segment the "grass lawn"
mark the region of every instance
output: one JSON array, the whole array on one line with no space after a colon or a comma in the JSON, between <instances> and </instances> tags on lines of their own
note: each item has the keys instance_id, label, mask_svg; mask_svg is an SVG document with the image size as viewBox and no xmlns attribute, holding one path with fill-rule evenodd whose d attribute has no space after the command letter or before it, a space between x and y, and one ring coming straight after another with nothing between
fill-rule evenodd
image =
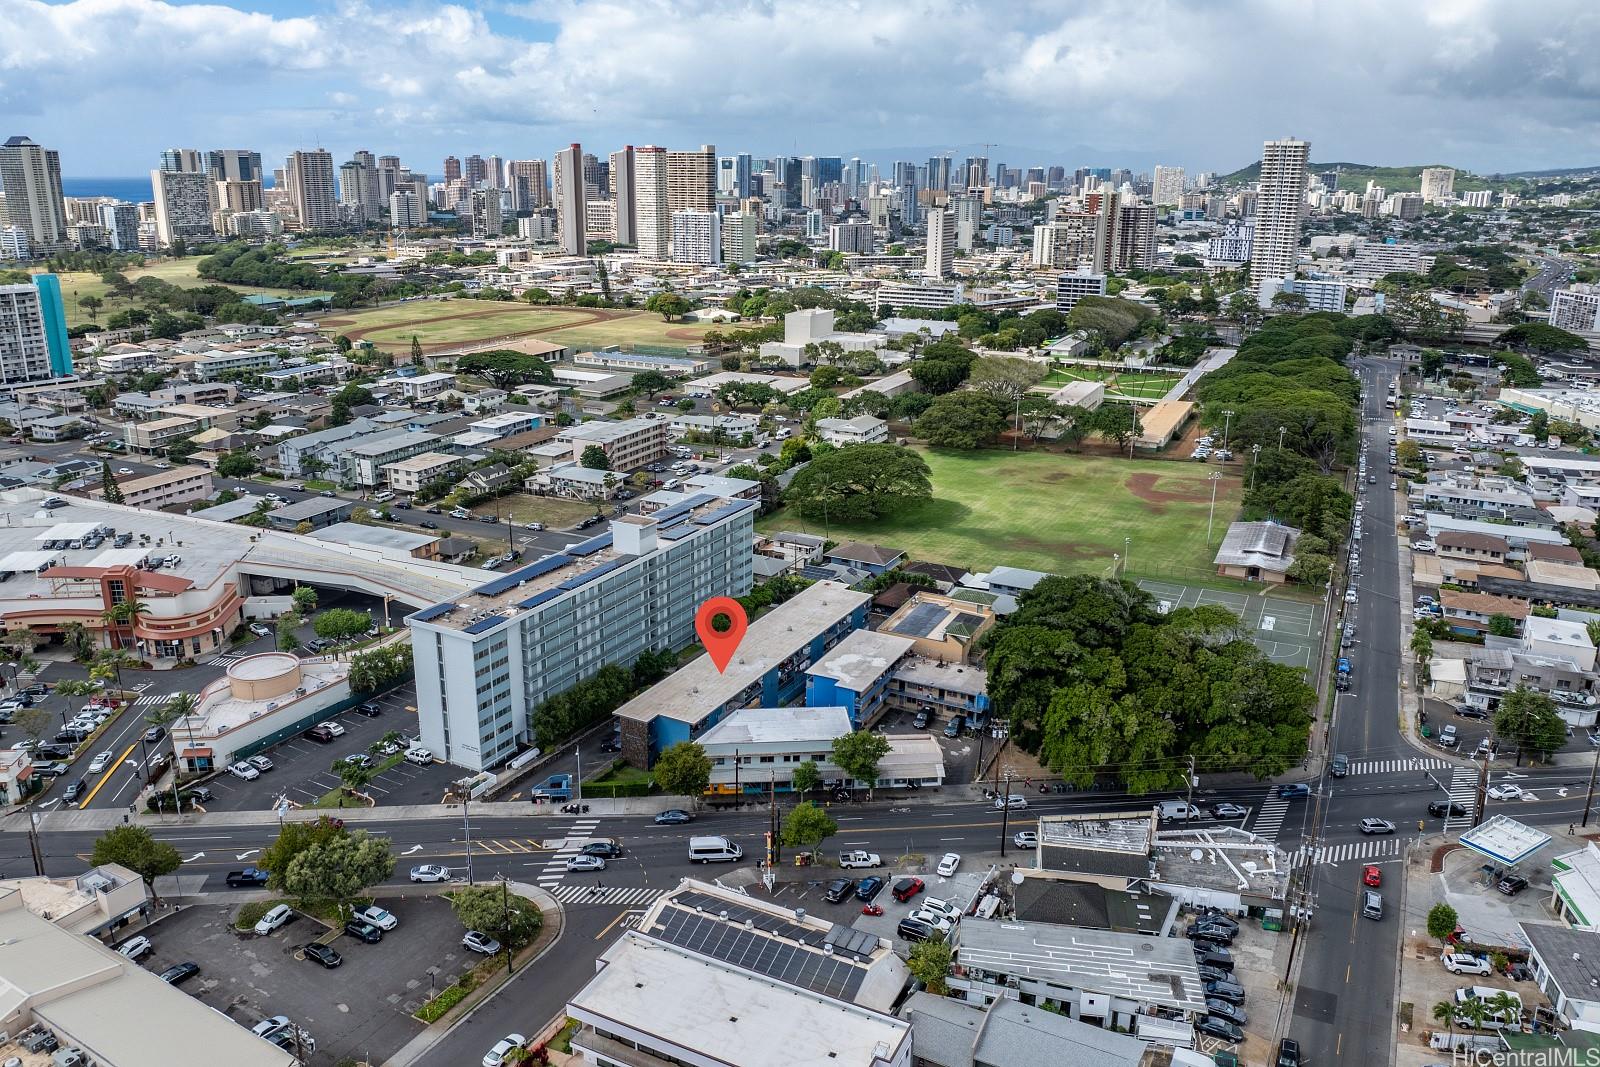
<instances>
[{"instance_id":1,"label":"grass lawn","mask_svg":"<svg viewBox=\"0 0 1600 1067\"><path fill-rule=\"evenodd\" d=\"M570 526L594 514L594 505L585 502L561 498L538 496L530 494L513 494L499 499L499 514L503 517L509 515L514 523L524 527L531 522L541 522L552 528L562 528ZM495 502L489 501L473 509L476 514L496 515Z\"/></svg>"},{"instance_id":2,"label":"grass lawn","mask_svg":"<svg viewBox=\"0 0 1600 1067\"><path fill-rule=\"evenodd\" d=\"M440 344L472 341L544 330L580 320L580 315L572 312L526 308L518 310L513 307L503 312L491 311L485 314L401 324L369 330L362 337L383 348L409 347L413 335L423 344Z\"/></svg>"},{"instance_id":3,"label":"grass lawn","mask_svg":"<svg viewBox=\"0 0 1600 1067\"><path fill-rule=\"evenodd\" d=\"M1113 554L1124 552L1124 538L1131 538L1131 575L1215 582L1212 559L1226 525L1236 514L1241 493L1240 479L1226 475L1217 484L1216 520L1211 544L1205 539L1211 489L1204 466L1169 461L990 450L971 453L921 450L932 472L934 498L877 523L846 526L835 524L828 531L781 510L757 523L761 531L793 529L826 534L836 541L856 539L902 548L915 557L985 571L998 564L1052 572L1110 573Z\"/></svg>"},{"instance_id":4,"label":"grass lawn","mask_svg":"<svg viewBox=\"0 0 1600 1067\"><path fill-rule=\"evenodd\" d=\"M109 287L93 272L66 272L59 274L69 327L104 321L119 311L145 306L139 302L109 296ZM217 284L200 278L196 272L200 257L154 261L145 267L129 269L123 272L130 281L136 282L143 277L154 277L173 285L186 288ZM326 296L328 292L322 292L231 286L226 286L241 293L261 293L292 298ZM98 320L92 320L76 301L89 294L101 298L105 304L98 310Z\"/></svg>"},{"instance_id":5,"label":"grass lawn","mask_svg":"<svg viewBox=\"0 0 1600 1067\"><path fill-rule=\"evenodd\" d=\"M602 322L579 326L545 335L545 339L572 347L575 351L590 350L611 345L623 346L640 345L681 350L696 342L709 330L718 329L717 325L663 321L658 314L650 312L634 312ZM737 330L736 325L719 327L725 331Z\"/></svg>"}]
</instances>

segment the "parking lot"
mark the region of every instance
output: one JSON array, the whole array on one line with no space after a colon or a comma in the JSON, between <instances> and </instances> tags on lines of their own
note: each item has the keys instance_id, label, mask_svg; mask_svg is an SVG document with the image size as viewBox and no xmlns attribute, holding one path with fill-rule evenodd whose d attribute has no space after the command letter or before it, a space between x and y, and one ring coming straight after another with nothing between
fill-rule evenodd
<instances>
[{"instance_id":1,"label":"parking lot","mask_svg":"<svg viewBox=\"0 0 1600 1067\"><path fill-rule=\"evenodd\" d=\"M328 932L320 921L300 914L272 935L263 937L233 929L234 907L205 905L182 909L141 932L153 942L154 950L141 964L156 974L177 963L192 961L200 966L199 974L179 987L247 1028L270 1016L283 1015L309 1032L317 1047L307 1063L328 1066L349 1058L379 1064L424 1028L410 1013L483 959L461 947L462 927L443 898L421 895L378 902L398 918L400 925L377 944L365 944L343 933L331 943L345 962L333 970L297 956L299 948Z\"/></svg>"},{"instance_id":2,"label":"parking lot","mask_svg":"<svg viewBox=\"0 0 1600 1067\"><path fill-rule=\"evenodd\" d=\"M980 740L979 733L964 729L957 738L948 738L943 730L951 715L947 712L937 712L932 716L928 726L920 729L913 725L916 710L908 709L902 710L890 709L878 719L873 728L890 735L923 734L936 738L942 750L945 766L945 781L947 785L969 784L973 781L980 756ZM1001 741L993 736L993 730L984 730L981 735L982 754L990 754Z\"/></svg>"},{"instance_id":3,"label":"parking lot","mask_svg":"<svg viewBox=\"0 0 1600 1067\"><path fill-rule=\"evenodd\" d=\"M418 736L414 685L409 684L372 700L382 710L372 719L351 709L329 718L347 732L330 743L321 743L296 735L265 752L275 766L250 782L225 772L206 782L216 796L208 810L269 810L277 804L279 796L287 796L292 805L311 805L342 784L331 768L333 763L350 755L367 752L370 746L391 731L413 738ZM421 767L402 760L374 777L365 789L380 805L437 804L458 773L439 763Z\"/></svg>"}]
</instances>

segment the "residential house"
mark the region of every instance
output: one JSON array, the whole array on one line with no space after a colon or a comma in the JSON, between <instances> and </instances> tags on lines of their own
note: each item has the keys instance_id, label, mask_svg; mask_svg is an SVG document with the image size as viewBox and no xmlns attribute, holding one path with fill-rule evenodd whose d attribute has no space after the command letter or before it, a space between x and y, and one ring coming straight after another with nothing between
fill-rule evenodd
<instances>
[{"instance_id":1,"label":"residential house","mask_svg":"<svg viewBox=\"0 0 1600 1067\"><path fill-rule=\"evenodd\" d=\"M848 541L824 552L824 559L829 564L867 572L873 575L880 575L894 568L898 563L906 558L906 552L901 549L860 542Z\"/></svg>"},{"instance_id":2,"label":"residential house","mask_svg":"<svg viewBox=\"0 0 1600 1067\"><path fill-rule=\"evenodd\" d=\"M451 453L427 451L384 466L382 472L389 488L395 491L413 493L432 482L451 479L465 466L465 458Z\"/></svg>"},{"instance_id":3,"label":"residential house","mask_svg":"<svg viewBox=\"0 0 1600 1067\"><path fill-rule=\"evenodd\" d=\"M1443 558L1470 560L1494 563L1506 562L1510 554L1510 546L1504 538L1480 533L1448 530L1439 533L1435 538L1438 555Z\"/></svg>"},{"instance_id":4,"label":"residential house","mask_svg":"<svg viewBox=\"0 0 1600 1067\"><path fill-rule=\"evenodd\" d=\"M964 664L971 661L977 642L996 622L996 614L992 607L925 590L912 589L909 596L878 628L879 633L895 635L912 641L915 654L924 658L952 664Z\"/></svg>"},{"instance_id":5,"label":"residential house","mask_svg":"<svg viewBox=\"0 0 1600 1067\"><path fill-rule=\"evenodd\" d=\"M886 421L869 415L861 415L853 418L826 418L817 420L816 426L819 433L825 441L840 447L859 444L887 442L888 438L888 425Z\"/></svg>"},{"instance_id":6,"label":"residential house","mask_svg":"<svg viewBox=\"0 0 1600 1067\"><path fill-rule=\"evenodd\" d=\"M910 638L863 629L848 635L806 670L806 701L809 706L843 706L847 711L854 728L870 727L884 706L893 669L915 646Z\"/></svg>"},{"instance_id":7,"label":"residential house","mask_svg":"<svg viewBox=\"0 0 1600 1067\"><path fill-rule=\"evenodd\" d=\"M326 498L318 496L306 498L268 512L266 517L273 528L293 532L302 522L314 529L331 526L349 519L356 505L353 501L341 498Z\"/></svg>"},{"instance_id":8,"label":"residential house","mask_svg":"<svg viewBox=\"0 0 1600 1067\"><path fill-rule=\"evenodd\" d=\"M920 991L911 995L899 1014L911 1024L915 1035L914 1067L1039 1067L1046 1062L1060 1067L1139 1067L1146 1062L1147 1041L1072 1019L1039 1006L1005 998L993 1001L986 1009L951 998Z\"/></svg>"},{"instance_id":9,"label":"residential house","mask_svg":"<svg viewBox=\"0 0 1600 1067\"><path fill-rule=\"evenodd\" d=\"M1273 522L1232 522L1215 557L1217 573L1225 577L1281 584L1289 580L1288 572L1294 565L1294 548L1301 535L1298 529Z\"/></svg>"},{"instance_id":10,"label":"residential house","mask_svg":"<svg viewBox=\"0 0 1600 1067\"><path fill-rule=\"evenodd\" d=\"M1445 624L1455 632L1474 635L1488 633L1491 617L1499 615L1509 618L1520 634L1523 622L1529 616L1529 605L1523 601L1487 593L1442 590L1440 596Z\"/></svg>"},{"instance_id":11,"label":"residential house","mask_svg":"<svg viewBox=\"0 0 1600 1067\"><path fill-rule=\"evenodd\" d=\"M493 463L470 471L461 479L461 485L476 494L489 494L512 485L515 480L515 473L503 463Z\"/></svg>"}]
</instances>

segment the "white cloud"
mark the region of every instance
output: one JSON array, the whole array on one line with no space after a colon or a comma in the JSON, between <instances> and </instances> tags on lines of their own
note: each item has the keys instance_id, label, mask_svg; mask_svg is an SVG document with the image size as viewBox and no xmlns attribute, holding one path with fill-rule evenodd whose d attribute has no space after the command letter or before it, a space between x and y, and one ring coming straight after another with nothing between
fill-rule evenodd
<instances>
[{"instance_id":1,"label":"white cloud","mask_svg":"<svg viewBox=\"0 0 1600 1067\"><path fill-rule=\"evenodd\" d=\"M153 0L0 0L0 112L18 117L12 125L67 153L94 153L136 172L165 144L253 143L273 156L317 137L340 152L359 144L431 160L448 150L540 155L567 141L658 143L821 153L906 145L998 141L1068 154L1076 144L1128 151L1136 164L1157 154L1198 167L1248 162L1262 138L1290 133L1312 139L1316 156L1410 163L1434 158L1499 169L1595 161L1600 143L1591 115L1600 89L1600 6L1589 0L1541 0L1536 15L1512 0L1232 0L1159 0L1135 6L1103 0L849 0L821 5L790 0L547 0L486 15L465 4L350 0L305 16L283 17L222 5L176 5Z\"/></svg>"}]
</instances>

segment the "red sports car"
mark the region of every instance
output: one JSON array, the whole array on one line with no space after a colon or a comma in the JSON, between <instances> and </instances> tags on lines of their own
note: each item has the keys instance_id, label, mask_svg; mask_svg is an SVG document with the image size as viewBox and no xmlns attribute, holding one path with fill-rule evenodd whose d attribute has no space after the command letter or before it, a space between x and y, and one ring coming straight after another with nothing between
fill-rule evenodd
<instances>
[{"instance_id":1,"label":"red sports car","mask_svg":"<svg viewBox=\"0 0 1600 1067\"><path fill-rule=\"evenodd\" d=\"M1366 886L1376 888L1381 886L1381 872L1378 866L1371 865L1363 866L1362 873L1362 883Z\"/></svg>"}]
</instances>

